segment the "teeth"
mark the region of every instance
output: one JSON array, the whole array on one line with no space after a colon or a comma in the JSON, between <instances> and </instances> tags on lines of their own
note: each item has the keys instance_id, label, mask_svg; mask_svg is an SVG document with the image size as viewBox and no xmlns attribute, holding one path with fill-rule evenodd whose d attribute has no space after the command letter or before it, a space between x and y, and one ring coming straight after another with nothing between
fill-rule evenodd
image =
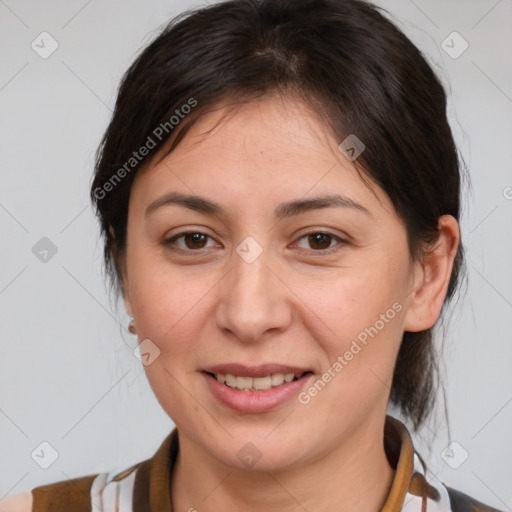
<instances>
[{"instance_id":1,"label":"teeth","mask_svg":"<svg viewBox=\"0 0 512 512\"><path fill-rule=\"evenodd\" d=\"M235 377L236 387L240 389L249 389L252 387L252 383L253 379L249 377L237 377L239 376Z\"/></svg>"},{"instance_id":2,"label":"teeth","mask_svg":"<svg viewBox=\"0 0 512 512\"><path fill-rule=\"evenodd\" d=\"M282 384L284 380L284 375L282 374L275 374L271 376L271 382L272 386L277 386Z\"/></svg>"},{"instance_id":3,"label":"teeth","mask_svg":"<svg viewBox=\"0 0 512 512\"><path fill-rule=\"evenodd\" d=\"M275 374L257 378L234 376L230 374L215 374L215 378L220 382L227 385L228 387L244 391L265 391L270 389L292 381L296 378L300 378L304 373L295 374L289 373L287 374Z\"/></svg>"}]
</instances>

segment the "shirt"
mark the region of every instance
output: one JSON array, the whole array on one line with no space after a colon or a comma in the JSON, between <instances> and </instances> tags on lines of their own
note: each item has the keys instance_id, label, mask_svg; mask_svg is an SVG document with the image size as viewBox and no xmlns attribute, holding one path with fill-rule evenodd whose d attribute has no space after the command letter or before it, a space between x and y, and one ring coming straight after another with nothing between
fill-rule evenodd
<instances>
[{"instance_id":1,"label":"shirt","mask_svg":"<svg viewBox=\"0 0 512 512\"><path fill-rule=\"evenodd\" d=\"M136 464L120 472L106 472L40 486L32 489L33 504L31 512L172 512L170 489L170 483L179 448L179 431L175 428L166 438L152 457ZM384 443L387 456L395 474L389 493L380 512L501 512L479 502L474 499L439 482L429 481L426 476L426 467L419 454L415 452L409 432L400 421L388 415L385 424Z\"/></svg>"}]
</instances>

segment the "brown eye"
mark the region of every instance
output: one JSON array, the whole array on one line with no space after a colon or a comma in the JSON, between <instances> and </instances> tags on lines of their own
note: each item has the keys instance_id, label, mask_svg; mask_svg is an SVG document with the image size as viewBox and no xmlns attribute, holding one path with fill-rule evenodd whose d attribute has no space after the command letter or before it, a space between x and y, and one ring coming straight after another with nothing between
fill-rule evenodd
<instances>
[{"instance_id":1,"label":"brown eye","mask_svg":"<svg viewBox=\"0 0 512 512\"><path fill-rule=\"evenodd\" d=\"M202 249L208 236L201 233L187 233L183 235L186 247L192 249Z\"/></svg>"},{"instance_id":2,"label":"brown eye","mask_svg":"<svg viewBox=\"0 0 512 512\"><path fill-rule=\"evenodd\" d=\"M299 246L304 249L308 249L313 252L317 252L321 254L328 254L343 247L346 243L345 241L336 235L325 232L314 232L303 235L299 240ZM301 243L302 240L306 240L306 244ZM336 244L332 244L332 242L339 242Z\"/></svg>"},{"instance_id":3,"label":"brown eye","mask_svg":"<svg viewBox=\"0 0 512 512\"><path fill-rule=\"evenodd\" d=\"M308 240L311 247L315 249L325 249L329 248L333 236L323 233L317 233L308 235Z\"/></svg>"},{"instance_id":4,"label":"brown eye","mask_svg":"<svg viewBox=\"0 0 512 512\"><path fill-rule=\"evenodd\" d=\"M194 252L208 247L206 246L207 242L211 237L204 233L191 231L189 232L182 232L164 241L163 245L174 251L181 252ZM182 239L181 243L177 242Z\"/></svg>"}]
</instances>

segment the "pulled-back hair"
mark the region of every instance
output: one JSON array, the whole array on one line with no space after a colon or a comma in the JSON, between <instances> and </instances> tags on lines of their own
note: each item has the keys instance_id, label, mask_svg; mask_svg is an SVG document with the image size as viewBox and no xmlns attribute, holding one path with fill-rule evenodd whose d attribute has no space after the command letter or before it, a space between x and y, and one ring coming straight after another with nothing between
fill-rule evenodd
<instances>
[{"instance_id":1,"label":"pulled-back hair","mask_svg":"<svg viewBox=\"0 0 512 512\"><path fill-rule=\"evenodd\" d=\"M416 46L375 6L360 0L231 0L183 13L172 20L138 56L122 78L114 112L97 152L91 195L104 239L104 264L113 290L123 293L120 264L125 251L128 208L131 185L136 174L148 159L166 144L166 154L172 151L199 117L226 99L243 103L267 94L298 95L312 108L339 143L352 133L365 144L365 151L356 159L360 175L379 185L389 197L406 228L411 258L421 258L425 250L438 237L438 217L448 214L459 220L460 180L459 157L446 116L446 94L439 80ZM396 363L390 398L417 429L431 412L436 389L437 362L431 329L419 332L405 332ZM462 244L455 259L446 300L454 295L463 263ZM141 148L147 148L148 158L140 158Z\"/></svg>"}]
</instances>

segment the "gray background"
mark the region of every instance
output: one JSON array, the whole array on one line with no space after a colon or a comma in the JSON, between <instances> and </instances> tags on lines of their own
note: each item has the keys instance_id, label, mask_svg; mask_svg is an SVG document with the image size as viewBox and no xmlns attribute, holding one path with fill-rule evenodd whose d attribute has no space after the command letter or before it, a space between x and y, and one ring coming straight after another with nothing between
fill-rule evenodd
<instances>
[{"instance_id":1,"label":"gray background","mask_svg":"<svg viewBox=\"0 0 512 512\"><path fill-rule=\"evenodd\" d=\"M0 0L0 120L1 181L0 196L1 243L0 248L0 434L0 496L25 491L38 485L124 467L152 456L173 425L154 397L139 362L132 352L138 341L124 330L129 320L120 302L119 313L111 306L102 275L101 246L88 195L94 152L110 117L119 79L136 54L171 16L200 3L170 1L71 0ZM451 438L441 420L424 429L415 442L437 478L499 509L512 510L512 381L510 369L512 361L512 271L510 267L512 206L512 89L511 42L512 1L508 0L449 1L397 0L378 3L388 9L408 36L423 50L448 88L450 121L469 170L474 188L465 190L462 232L467 250L469 279L467 293L459 302L449 326L444 349L446 397L450 416ZM49 32L60 46L47 60L40 57L30 46L43 30ZM45 440L58 452L58 457L48 469L42 469L30 455ZM470 45L456 60L447 54L441 43L456 30ZM31 250L45 236L57 247L57 253L44 264ZM451 440L457 442L450 457L443 451ZM460 40L447 43L460 51Z\"/></svg>"}]
</instances>

